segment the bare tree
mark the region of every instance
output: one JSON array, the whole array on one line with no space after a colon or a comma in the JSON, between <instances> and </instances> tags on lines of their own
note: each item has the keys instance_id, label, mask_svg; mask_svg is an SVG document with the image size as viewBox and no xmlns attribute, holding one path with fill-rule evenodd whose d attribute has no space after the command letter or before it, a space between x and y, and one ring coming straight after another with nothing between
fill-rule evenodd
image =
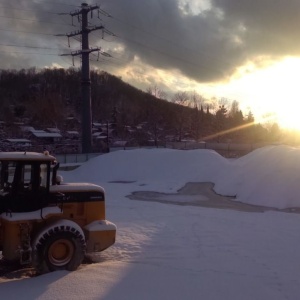
<instances>
[{"instance_id":1,"label":"bare tree","mask_svg":"<svg viewBox=\"0 0 300 300\"><path fill-rule=\"evenodd\" d=\"M231 106L229 111L229 115L228 113L229 117L230 117L234 118L237 113L238 113L240 109L239 108L239 102L235 100L233 102L232 100Z\"/></svg>"},{"instance_id":2,"label":"bare tree","mask_svg":"<svg viewBox=\"0 0 300 300\"><path fill-rule=\"evenodd\" d=\"M189 102L189 97L188 93L184 92L179 92L175 94L172 100L175 104L178 104L183 106L187 106Z\"/></svg>"},{"instance_id":3,"label":"bare tree","mask_svg":"<svg viewBox=\"0 0 300 300\"><path fill-rule=\"evenodd\" d=\"M206 101L206 99L205 98L194 91L190 93L190 99L191 105L193 108L197 108L200 109L202 105L203 106Z\"/></svg>"},{"instance_id":4,"label":"bare tree","mask_svg":"<svg viewBox=\"0 0 300 300\"><path fill-rule=\"evenodd\" d=\"M156 85L152 86L151 86L147 89L147 93L148 93L153 96L159 99L165 99L167 98L167 94Z\"/></svg>"}]
</instances>

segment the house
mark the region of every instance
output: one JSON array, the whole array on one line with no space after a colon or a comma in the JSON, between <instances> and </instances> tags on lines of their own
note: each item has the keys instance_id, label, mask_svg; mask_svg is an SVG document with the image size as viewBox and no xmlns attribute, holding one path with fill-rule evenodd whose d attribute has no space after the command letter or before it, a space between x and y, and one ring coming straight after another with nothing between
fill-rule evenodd
<instances>
[{"instance_id":1,"label":"house","mask_svg":"<svg viewBox=\"0 0 300 300\"><path fill-rule=\"evenodd\" d=\"M34 141L39 141L44 144L45 143L51 143L60 142L62 139L62 135L59 133L53 133L47 132L43 130L31 130L31 137L36 140Z\"/></svg>"},{"instance_id":2,"label":"house","mask_svg":"<svg viewBox=\"0 0 300 300\"><path fill-rule=\"evenodd\" d=\"M66 134L68 138L73 139L79 139L79 132L74 130L72 131L66 131Z\"/></svg>"},{"instance_id":3,"label":"house","mask_svg":"<svg viewBox=\"0 0 300 300\"><path fill-rule=\"evenodd\" d=\"M12 139L8 139L4 140L7 141L11 147L23 148L30 147L32 146L30 145L32 145L30 140L26 139L19 138L21 139L15 138L10 138Z\"/></svg>"},{"instance_id":4,"label":"house","mask_svg":"<svg viewBox=\"0 0 300 300\"><path fill-rule=\"evenodd\" d=\"M35 127L29 126L20 126L21 131L24 132L28 132L36 130L33 128Z\"/></svg>"},{"instance_id":5,"label":"house","mask_svg":"<svg viewBox=\"0 0 300 300\"><path fill-rule=\"evenodd\" d=\"M52 133L60 133L61 131L57 128L47 128L46 131Z\"/></svg>"}]
</instances>

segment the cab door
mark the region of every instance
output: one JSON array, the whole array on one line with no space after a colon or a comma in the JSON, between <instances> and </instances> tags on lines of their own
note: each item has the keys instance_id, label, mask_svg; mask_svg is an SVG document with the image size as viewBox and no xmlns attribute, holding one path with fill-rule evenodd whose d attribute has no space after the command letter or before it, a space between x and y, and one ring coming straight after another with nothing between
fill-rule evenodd
<instances>
[{"instance_id":1,"label":"cab door","mask_svg":"<svg viewBox=\"0 0 300 300\"><path fill-rule=\"evenodd\" d=\"M37 210L43 207L47 204L48 192L47 185L43 184L46 182L42 176L43 173L42 170L49 167L47 164L43 164L39 162L17 162L13 179L12 184L12 189L11 193L12 201L12 211L25 212Z\"/></svg>"}]
</instances>

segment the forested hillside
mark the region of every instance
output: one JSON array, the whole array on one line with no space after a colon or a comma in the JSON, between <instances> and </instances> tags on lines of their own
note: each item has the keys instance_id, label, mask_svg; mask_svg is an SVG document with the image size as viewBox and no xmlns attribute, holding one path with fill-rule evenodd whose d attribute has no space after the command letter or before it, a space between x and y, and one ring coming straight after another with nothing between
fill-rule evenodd
<instances>
[{"instance_id":1,"label":"forested hillside","mask_svg":"<svg viewBox=\"0 0 300 300\"><path fill-rule=\"evenodd\" d=\"M153 88L149 87L149 92L144 92L124 83L121 79L104 72L91 71L92 98L92 115L94 123L109 123L114 125L114 138L131 141L137 144L142 144L151 139L157 142L169 140L180 141L187 139L199 141L204 140L244 142L257 142L277 139L276 135L259 125L253 125L254 117L250 112L246 117L240 109L237 101L221 103L223 101L212 103L193 93L177 93L168 101L154 96ZM0 120L4 123L10 123L18 122L38 128L54 127L64 129L67 117L72 117L78 120L78 129L80 132L81 108L81 75L79 69L47 69L37 70L33 68L25 70L2 70L0 74L1 105Z\"/></svg>"}]
</instances>

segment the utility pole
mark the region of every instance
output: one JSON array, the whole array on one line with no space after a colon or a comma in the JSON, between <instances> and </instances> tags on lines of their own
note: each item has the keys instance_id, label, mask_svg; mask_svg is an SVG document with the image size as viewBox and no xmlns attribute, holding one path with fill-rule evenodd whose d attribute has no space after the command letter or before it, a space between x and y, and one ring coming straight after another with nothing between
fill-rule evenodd
<instances>
[{"instance_id":1,"label":"utility pole","mask_svg":"<svg viewBox=\"0 0 300 300\"><path fill-rule=\"evenodd\" d=\"M92 119L91 96L91 84L90 77L89 54L92 52L97 51L99 56L100 48L89 48L89 32L100 29L104 29L104 26L88 26L88 13L91 12L91 18L92 16L93 10L98 10L98 17L100 12L99 6L95 5L95 6L88 5L87 3L82 3L81 9L69 14L72 16L72 24L73 22L73 17L78 15L78 20L81 21L81 29L82 30L63 35L56 35L59 36L66 36L69 38L77 35L81 35L82 46L81 50L73 52L69 55L76 56L81 55L82 59L81 74L81 85L82 101L81 105L82 111L82 130L81 134L82 138L82 153L90 153L92 150ZM62 54L64 55L68 55L70 54Z\"/></svg>"}]
</instances>

